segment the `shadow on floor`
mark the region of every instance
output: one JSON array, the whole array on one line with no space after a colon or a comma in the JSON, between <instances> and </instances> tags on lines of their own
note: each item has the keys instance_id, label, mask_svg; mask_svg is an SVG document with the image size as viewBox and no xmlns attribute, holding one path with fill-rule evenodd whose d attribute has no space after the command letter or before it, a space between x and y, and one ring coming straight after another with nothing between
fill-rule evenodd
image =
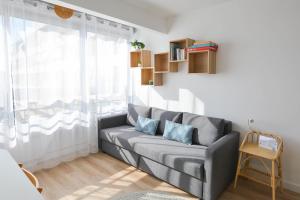
<instances>
[{"instance_id":1,"label":"shadow on floor","mask_svg":"<svg viewBox=\"0 0 300 200\"><path fill-rule=\"evenodd\" d=\"M197 199L190 195L176 188L153 177L137 169L111 157L105 154L99 153L82 158L77 159L73 161L61 164L54 168L40 171L35 173L38 178L43 189L43 195L46 200L93 200L108 199L128 193L140 191L151 190L166 192L190 199Z\"/></svg>"}]
</instances>

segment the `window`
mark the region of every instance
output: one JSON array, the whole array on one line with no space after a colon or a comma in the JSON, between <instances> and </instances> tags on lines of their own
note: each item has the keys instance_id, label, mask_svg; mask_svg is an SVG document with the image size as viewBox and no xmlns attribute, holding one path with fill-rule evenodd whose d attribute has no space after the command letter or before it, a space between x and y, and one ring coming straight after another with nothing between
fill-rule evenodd
<instances>
[{"instance_id":1,"label":"window","mask_svg":"<svg viewBox=\"0 0 300 200\"><path fill-rule=\"evenodd\" d=\"M26 164L32 164L32 169L61 161L98 150L97 137L97 115L110 114L114 112L119 112L126 108L127 96L127 78L130 31L124 29L120 26L111 27L109 22L100 21L95 17L80 13L67 20L62 20L57 17L49 5L42 1L0 0L0 147L11 151L15 159Z\"/></svg>"}]
</instances>

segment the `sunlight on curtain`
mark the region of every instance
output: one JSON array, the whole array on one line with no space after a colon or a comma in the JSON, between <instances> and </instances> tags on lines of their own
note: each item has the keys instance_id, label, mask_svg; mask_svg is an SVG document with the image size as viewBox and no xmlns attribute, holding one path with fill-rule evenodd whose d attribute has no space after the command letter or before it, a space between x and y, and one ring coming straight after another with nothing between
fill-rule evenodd
<instances>
[{"instance_id":1,"label":"sunlight on curtain","mask_svg":"<svg viewBox=\"0 0 300 200\"><path fill-rule=\"evenodd\" d=\"M128 53L129 49L128 40L131 34L130 30L115 27L108 23L99 22L97 18L83 14L75 16L68 20L63 20L57 17L47 4L37 1L28 1L24 2L20 0L0 0L1 5L0 12L0 52L5 52L0 54L0 148L7 148L18 161L23 163L33 170L54 166L63 161L70 160L98 150L97 127L96 119L100 115L105 115L117 112L121 112L126 108L127 100L127 87Z\"/></svg>"},{"instance_id":2,"label":"sunlight on curtain","mask_svg":"<svg viewBox=\"0 0 300 200\"><path fill-rule=\"evenodd\" d=\"M2 12L0 12L0 142L0 146L7 147L9 143L14 143L15 134L14 129L14 121L13 106L12 101L10 101L12 95L10 85L10 69L8 65L7 48L7 43L6 36L4 28L5 21L3 15L1 15ZM2 6L0 6L0 11L1 11L2 10Z\"/></svg>"},{"instance_id":3,"label":"sunlight on curtain","mask_svg":"<svg viewBox=\"0 0 300 200\"><path fill-rule=\"evenodd\" d=\"M91 105L92 105L94 110L104 115L110 114L112 112L122 111L126 109L127 105L127 77L128 68L124 67L129 61L129 54L123 52L129 52L129 47L127 37L122 37L112 32L109 27L104 28L93 16L88 23L87 42L86 48L87 54L86 60L88 69L88 78L92 84L90 85L89 89Z\"/></svg>"}]
</instances>

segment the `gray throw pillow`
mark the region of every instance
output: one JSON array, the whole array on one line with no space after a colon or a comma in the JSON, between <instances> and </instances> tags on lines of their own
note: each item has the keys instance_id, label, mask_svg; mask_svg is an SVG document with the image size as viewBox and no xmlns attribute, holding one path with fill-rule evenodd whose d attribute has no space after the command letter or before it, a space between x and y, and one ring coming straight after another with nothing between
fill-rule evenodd
<instances>
[{"instance_id":1,"label":"gray throw pillow","mask_svg":"<svg viewBox=\"0 0 300 200\"><path fill-rule=\"evenodd\" d=\"M151 118L153 119L160 120L159 125L157 130L157 134L160 135L162 135L164 131L165 127L165 124L166 120L177 123L182 123L182 114L181 112L177 112L169 111L157 108L152 108L151 113Z\"/></svg>"},{"instance_id":2,"label":"gray throw pillow","mask_svg":"<svg viewBox=\"0 0 300 200\"><path fill-rule=\"evenodd\" d=\"M224 119L215 118L198 115L189 113L183 113L183 117L182 122L184 124L192 125L194 128L193 137L192 142L193 140L193 144L198 144L208 146L217 140L224 135Z\"/></svg>"},{"instance_id":3,"label":"gray throw pillow","mask_svg":"<svg viewBox=\"0 0 300 200\"><path fill-rule=\"evenodd\" d=\"M146 118L150 118L151 111L151 107L141 106L140 105L128 104L127 122L128 125L135 126L138 119L138 116L141 116Z\"/></svg>"}]
</instances>

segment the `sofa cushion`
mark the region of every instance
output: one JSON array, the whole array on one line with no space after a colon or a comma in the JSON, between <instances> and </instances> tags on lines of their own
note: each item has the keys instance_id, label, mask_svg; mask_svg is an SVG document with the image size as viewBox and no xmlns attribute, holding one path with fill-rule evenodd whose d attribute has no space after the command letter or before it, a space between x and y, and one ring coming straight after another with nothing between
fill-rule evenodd
<instances>
[{"instance_id":1,"label":"sofa cushion","mask_svg":"<svg viewBox=\"0 0 300 200\"><path fill-rule=\"evenodd\" d=\"M224 119L221 119L203 116L198 115L189 113L183 113L183 116L182 123L191 125L194 127L193 138L193 144L198 144L208 146L217 140L224 135Z\"/></svg>"},{"instance_id":2,"label":"sofa cushion","mask_svg":"<svg viewBox=\"0 0 300 200\"><path fill-rule=\"evenodd\" d=\"M102 129L100 132L100 138L108 142L115 144L128 150L133 150L133 148L129 142L131 140L136 137L147 137L151 135L142 134L134 129L136 128L128 125L123 125L125 126L113 127L115 128Z\"/></svg>"},{"instance_id":3,"label":"sofa cushion","mask_svg":"<svg viewBox=\"0 0 300 200\"><path fill-rule=\"evenodd\" d=\"M151 113L151 118L154 119L160 120L159 126L157 132L158 135L162 135L164 131L165 125L165 121L168 120L177 123L181 123L182 121L182 113L180 112L169 111L157 108L152 108Z\"/></svg>"},{"instance_id":4,"label":"sofa cushion","mask_svg":"<svg viewBox=\"0 0 300 200\"><path fill-rule=\"evenodd\" d=\"M137 121L136 123L135 130L136 130L143 133L153 135L157 134L156 133L159 122L159 120L158 120L147 118L140 116L139 116Z\"/></svg>"},{"instance_id":5,"label":"sofa cushion","mask_svg":"<svg viewBox=\"0 0 300 200\"><path fill-rule=\"evenodd\" d=\"M150 107L140 106L141 105L128 104L127 122L128 125L135 126L139 115L140 116L147 118L150 118L151 110L151 108Z\"/></svg>"},{"instance_id":6,"label":"sofa cushion","mask_svg":"<svg viewBox=\"0 0 300 200\"><path fill-rule=\"evenodd\" d=\"M163 135L163 137L170 140L174 140L182 143L191 145L192 143L192 141L193 127L190 125L181 124L169 121L170 120L166 120L165 127Z\"/></svg>"},{"instance_id":7,"label":"sofa cushion","mask_svg":"<svg viewBox=\"0 0 300 200\"><path fill-rule=\"evenodd\" d=\"M106 129L101 130L101 139L102 139L122 147L128 150L130 150L150 159L184 173L192 176L201 180L203 180L204 176L204 160L206 156L207 147L199 145L188 145L178 142L164 139L162 136L156 136L141 134L139 132L135 131L134 127L128 126L122 126L118 127Z\"/></svg>"}]
</instances>

